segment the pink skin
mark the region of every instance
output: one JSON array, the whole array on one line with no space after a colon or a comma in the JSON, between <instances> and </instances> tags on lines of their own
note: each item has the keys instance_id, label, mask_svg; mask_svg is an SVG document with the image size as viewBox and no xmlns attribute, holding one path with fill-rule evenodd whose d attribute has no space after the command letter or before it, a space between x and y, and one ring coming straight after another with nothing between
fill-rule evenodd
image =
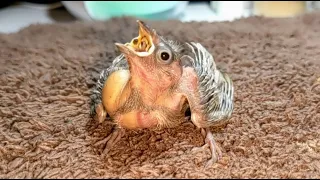
<instances>
[{"instance_id":1,"label":"pink skin","mask_svg":"<svg viewBox=\"0 0 320 180\"><path fill-rule=\"evenodd\" d=\"M206 116L202 113L200 105L200 99L198 91L198 78L193 68L189 67L182 67L178 60L168 64L162 63L156 57L155 52L145 57L139 57L132 50L125 46L118 45L119 50L125 55L129 65L131 77L128 83L131 88L139 91L141 99L139 103L144 105L144 106L157 108L160 106L168 108L175 112L181 112L183 101L188 101L192 113L191 120L197 127L202 129L202 133L210 147L212 157L208 163L207 166L218 160L221 156L221 152L215 142L211 132L206 127ZM160 112L140 110L133 110L130 115L126 116L128 114L119 114L115 119L121 127L126 127L130 129L150 128L156 126L160 121L169 121L166 119L159 119L164 117L158 114ZM161 41L155 33L150 33L155 47L158 47ZM150 32L152 31L148 30L146 31Z\"/></svg>"}]
</instances>

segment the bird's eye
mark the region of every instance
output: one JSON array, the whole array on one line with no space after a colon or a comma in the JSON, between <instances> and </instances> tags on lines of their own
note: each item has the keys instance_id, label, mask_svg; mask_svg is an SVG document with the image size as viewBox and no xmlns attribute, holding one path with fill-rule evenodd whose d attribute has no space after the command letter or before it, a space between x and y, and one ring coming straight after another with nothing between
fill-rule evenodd
<instances>
[{"instance_id":1,"label":"bird's eye","mask_svg":"<svg viewBox=\"0 0 320 180\"><path fill-rule=\"evenodd\" d=\"M167 49L161 49L163 50L159 50L158 53L158 59L162 61L167 63L171 62L172 58L172 56L171 51L170 51Z\"/></svg>"},{"instance_id":2,"label":"bird's eye","mask_svg":"<svg viewBox=\"0 0 320 180\"><path fill-rule=\"evenodd\" d=\"M169 60L170 57L169 53L165 52L161 52L161 59L165 61Z\"/></svg>"}]
</instances>

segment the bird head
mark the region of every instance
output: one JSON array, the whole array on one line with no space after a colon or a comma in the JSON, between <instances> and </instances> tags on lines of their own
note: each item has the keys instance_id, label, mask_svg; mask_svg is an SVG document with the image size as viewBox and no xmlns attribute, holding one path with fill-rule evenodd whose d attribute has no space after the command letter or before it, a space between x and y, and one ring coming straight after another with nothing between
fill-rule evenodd
<instances>
[{"instance_id":1,"label":"bird head","mask_svg":"<svg viewBox=\"0 0 320 180\"><path fill-rule=\"evenodd\" d=\"M121 44L116 42L115 46L124 54L128 62L132 81L138 83L145 83L146 82L159 89L164 90L169 87L173 85L178 81L181 76L182 72L182 68L179 62L180 53L180 49L178 45L172 41L166 40L161 36L153 29L152 29L143 22L138 20L137 22L139 27L139 36L132 39L130 43Z\"/></svg>"}]
</instances>

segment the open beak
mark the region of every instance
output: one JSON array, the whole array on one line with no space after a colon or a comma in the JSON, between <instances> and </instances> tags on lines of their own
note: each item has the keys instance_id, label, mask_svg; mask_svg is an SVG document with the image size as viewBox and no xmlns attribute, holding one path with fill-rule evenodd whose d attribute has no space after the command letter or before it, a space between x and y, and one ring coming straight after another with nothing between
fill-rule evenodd
<instances>
[{"instance_id":1,"label":"open beak","mask_svg":"<svg viewBox=\"0 0 320 180\"><path fill-rule=\"evenodd\" d=\"M132 47L138 52L149 52L150 54L150 51L154 45L153 39L155 35L155 31L153 30L144 23L143 21L137 20L137 22L139 26L139 36L135 38L134 37L130 43L129 43L131 47Z\"/></svg>"},{"instance_id":2,"label":"open beak","mask_svg":"<svg viewBox=\"0 0 320 180\"><path fill-rule=\"evenodd\" d=\"M146 25L143 21L137 20L137 22L139 26L139 36L143 37L144 36L152 38L153 32L153 30Z\"/></svg>"},{"instance_id":3,"label":"open beak","mask_svg":"<svg viewBox=\"0 0 320 180\"><path fill-rule=\"evenodd\" d=\"M137 20L137 22L139 26L139 36L132 39L130 43L123 44L117 43L115 43L115 44L119 50L120 51L125 54L129 55L129 54L133 55L133 54L141 57L150 55L154 50L155 48L154 42L156 39L156 34L155 30L154 30L149 27L143 22L139 20Z\"/></svg>"}]
</instances>

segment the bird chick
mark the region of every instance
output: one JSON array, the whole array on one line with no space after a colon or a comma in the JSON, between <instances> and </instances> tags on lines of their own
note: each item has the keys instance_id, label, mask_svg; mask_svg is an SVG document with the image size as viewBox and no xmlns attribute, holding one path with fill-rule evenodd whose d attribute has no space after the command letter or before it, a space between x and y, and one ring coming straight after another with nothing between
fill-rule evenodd
<instances>
[{"instance_id":1,"label":"bird chick","mask_svg":"<svg viewBox=\"0 0 320 180\"><path fill-rule=\"evenodd\" d=\"M118 57L115 58L111 66L107 69L102 71L92 95L91 114L98 122L103 122L109 114L117 129L105 140L107 143L104 153L116 142L118 141L123 134L123 129L142 129L147 128L153 130L163 128L173 128L186 121L185 113L188 109L192 112L190 119L195 126L201 129L202 134L205 138L210 147L212 156L207 165L214 163L221 157L221 152L214 139L209 127L222 122L230 118L233 110L233 104L234 90L232 81L228 75L218 70L212 56L201 44L192 42L180 44L166 39L141 21L137 21L139 25L139 36L135 38L129 43L124 44L116 43L116 46L121 53Z\"/></svg>"}]
</instances>

